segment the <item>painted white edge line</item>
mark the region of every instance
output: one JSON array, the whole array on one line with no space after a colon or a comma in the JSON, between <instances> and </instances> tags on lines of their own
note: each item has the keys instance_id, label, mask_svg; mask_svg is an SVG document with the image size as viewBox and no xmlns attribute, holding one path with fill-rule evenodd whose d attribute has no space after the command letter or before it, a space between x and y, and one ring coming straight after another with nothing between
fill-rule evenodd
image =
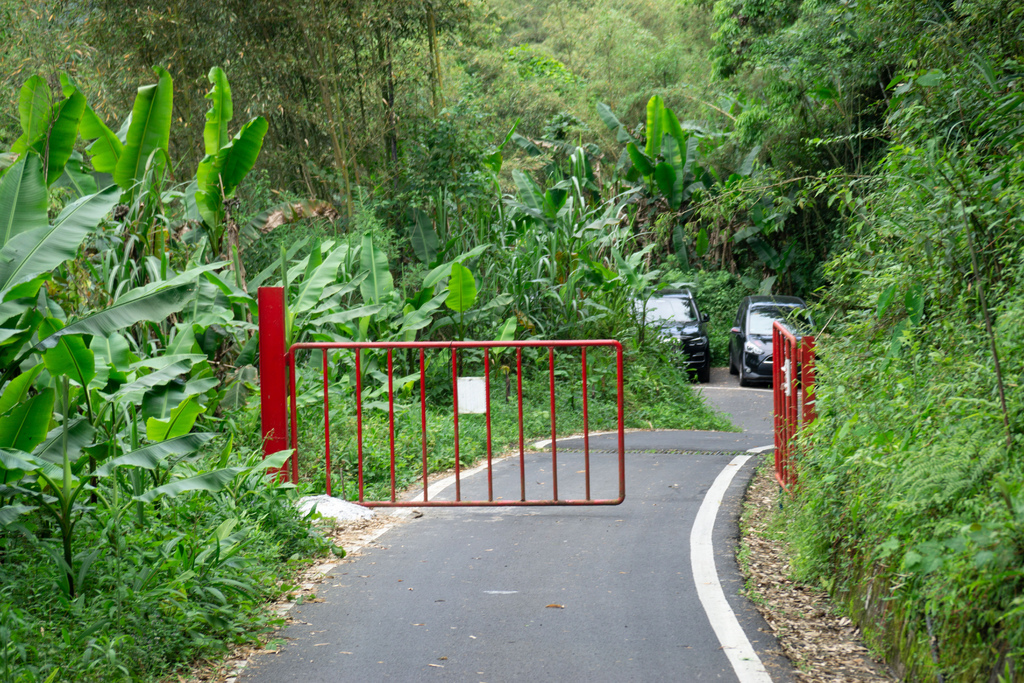
<instances>
[{"instance_id":1,"label":"painted white edge line","mask_svg":"<svg viewBox=\"0 0 1024 683\"><path fill-rule=\"evenodd\" d=\"M718 511L728 487L735 475L752 455L739 455L734 458L719 474L703 500L691 530L690 547L692 571L698 595L713 629L741 683L773 683L771 678L739 623L725 596L716 569L713 545L713 530Z\"/></svg>"},{"instance_id":2,"label":"painted white edge line","mask_svg":"<svg viewBox=\"0 0 1024 683\"><path fill-rule=\"evenodd\" d=\"M532 444L533 448L539 450L545 449L552 443L552 439L546 439ZM588 432L589 437L618 434L617 430L613 431L595 432ZM580 435L572 435L559 438L558 440L561 441L576 440L584 437L581 433Z\"/></svg>"},{"instance_id":3,"label":"painted white edge line","mask_svg":"<svg viewBox=\"0 0 1024 683\"><path fill-rule=\"evenodd\" d=\"M775 448L774 444L771 445L763 446L755 448L749 449L745 452L753 454L760 454Z\"/></svg>"}]
</instances>

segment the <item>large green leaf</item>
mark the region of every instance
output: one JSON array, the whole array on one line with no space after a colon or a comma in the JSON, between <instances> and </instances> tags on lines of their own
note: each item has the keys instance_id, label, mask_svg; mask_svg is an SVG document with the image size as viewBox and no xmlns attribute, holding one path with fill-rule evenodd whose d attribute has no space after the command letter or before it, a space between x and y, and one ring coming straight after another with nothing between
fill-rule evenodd
<instances>
[{"instance_id":1,"label":"large green leaf","mask_svg":"<svg viewBox=\"0 0 1024 683\"><path fill-rule=\"evenodd\" d=\"M477 290L475 280L471 272L460 263L452 263L451 275L448 285L449 292L445 302L446 306L455 312L462 313L469 309L475 304L477 297Z\"/></svg>"},{"instance_id":2,"label":"large green leaf","mask_svg":"<svg viewBox=\"0 0 1024 683\"><path fill-rule=\"evenodd\" d=\"M171 123L173 102L173 82L169 72L158 66L153 69L158 77L158 83L139 87L131 115L131 123L128 129L125 144L114 171L114 180L120 187L128 192L130 197L134 196L136 183L144 177L149 157L154 151L161 150L166 154L168 147Z\"/></svg>"},{"instance_id":3,"label":"large green leaf","mask_svg":"<svg viewBox=\"0 0 1024 683\"><path fill-rule=\"evenodd\" d=\"M533 179L528 175L517 169L513 173L513 179L519 191L521 199L526 206L538 212L544 213L544 195L543 191Z\"/></svg>"},{"instance_id":4,"label":"large green leaf","mask_svg":"<svg viewBox=\"0 0 1024 683\"><path fill-rule=\"evenodd\" d=\"M415 255L425 264L431 264L436 260L438 251L438 238L428 214L420 209L413 209L411 213L412 223L410 230L410 239Z\"/></svg>"},{"instance_id":5,"label":"large green leaf","mask_svg":"<svg viewBox=\"0 0 1024 683\"><path fill-rule=\"evenodd\" d=\"M237 187L254 166L262 146L264 138L268 130L268 121L262 117L256 117L244 125L230 142L223 147L218 156L225 156L220 173L224 188L225 196L229 198L233 196Z\"/></svg>"},{"instance_id":6,"label":"large green leaf","mask_svg":"<svg viewBox=\"0 0 1024 683\"><path fill-rule=\"evenodd\" d=\"M146 430L147 438L151 441L159 442L186 435L190 432L198 416L206 410L198 401L196 397L191 396L171 411L169 418L165 420L149 418L146 423Z\"/></svg>"},{"instance_id":7,"label":"large green leaf","mask_svg":"<svg viewBox=\"0 0 1024 683\"><path fill-rule=\"evenodd\" d=\"M87 387L89 383L95 376L95 359L91 350L87 348L80 335L65 335L58 338L57 343L43 353L43 360L46 368L52 376L66 376L81 387ZM38 329L39 336L46 337L58 332L62 326L61 322L53 318L47 318L40 325Z\"/></svg>"},{"instance_id":8,"label":"large green leaf","mask_svg":"<svg viewBox=\"0 0 1024 683\"><path fill-rule=\"evenodd\" d=\"M654 161L661 153L662 136L664 131L664 113L665 109L663 101L660 96L656 95L649 100L647 107L646 142L646 156Z\"/></svg>"},{"instance_id":9,"label":"large green leaf","mask_svg":"<svg viewBox=\"0 0 1024 683\"><path fill-rule=\"evenodd\" d=\"M318 304L326 286L336 281L340 265L345 256L345 250L341 248L336 248L328 254L324 261L305 277L299 285L299 290L294 304L289 306L289 311L296 315L306 312Z\"/></svg>"},{"instance_id":10,"label":"large green leaf","mask_svg":"<svg viewBox=\"0 0 1024 683\"><path fill-rule=\"evenodd\" d=\"M217 154L228 142L228 125L233 117L233 108L230 88L226 75L221 67L215 66L208 72L208 79L212 86L206 97L210 102L210 108L206 115L206 123L204 129L204 140L205 152L208 156Z\"/></svg>"},{"instance_id":11,"label":"large green leaf","mask_svg":"<svg viewBox=\"0 0 1024 683\"><path fill-rule=\"evenodd\" d=\"M118 466L134 466L150 470L162 465L169 456L186 455L196 451L217 435L213 433L193 433L167 440L141 448L106 462L96 472L97 476L107 476Z\"/></svg>"},{"instance_id":12,"label":"large green leaf","mask_svg":"<svg viewBox=\"0 0 1024 683\"><path fill-rule=\"evenodd\" d=\"M81 198L65 208L52 225L19 234L4 245L0 251L0 291L29 280L42 273L48 272L75 256L81 243L118 202L121 192L114 185L96 194Z\"/></svg>"},{"instance_id":13,"label":"large green leaf","mask_svg":"<svg viewBox=\"0 0 1024 683\"><path fill-rule=\"evenodd\" d=\"M374 303L381 301L384 297L394 290L393 278L389 270L387 257L383 250L377 248L374 244L370 233L365 233L362 240L361 259L361 268L368 273L368 277L363 282L360 287L360 291L365 302Z\"/></svg>"},{"instance_id":14,"label":"large green leaf","mask_svg":"<svg viewBox=\"0 0 1024 683\"><path fill-rule=\"evenodd\" d=\"M109 129L91 108L87 106L80 123L80 134L84 140L94 140L87 149L93 169L98 172L113 174L123 151L124 145L114 132Z\"/></svg>"},{"instance_id":15,"label":"large green leaf","mask_svg":"<svg viewBox=\"0 0 1024 683\"><path fill-rule=\"evenodd\" d=\"M610 130L616 133L617 142L622 143L634 142L634 138L629 133L624 126L614 114L609 106L602 102L598 102L596 106L597 111L601 119Z\"/></svg>"},{"instance_id":16,"label":"large green leaf","mask_svg":"<svg viewBox=\"0 0 1024 683\"><path fill-rule=\"evenodd\" d=\"M0 415L4 414L16 405L25 400L32 385L35 379L43 369L43 365L36 365L31 369L24 372L8 383L0 396Z\"/></svg>"},{"instance_id":17,"label":"large green leaf","mask_svg":"<svg viewBox=\"0 0 1024 683\"><path fill-rule=\"evenodd\" d=\"M640 174L646 177L653 175L654 169L654 163L632 142L627 144L626 150L634 166Z\"/></svg>"},{"instance_id":18,"label":"large green leaf","mask_svg":"<svg viewBox=\"0 0 1024 683\"><path fill-rule=\"evenodd\" d=\"M168 418L172 410L183 402L186 397L184 382L177 380L154 387L146 392L143 398L141 414L144 419L154 418L162 420Z\"/></svg>"},{"instance_id":19,"label":"large green leaf","mask_svg":"<svg viewBox=\"0 0 1024 683\"><path fill-rule=\"evenodd\" d=\"M11 153L22 154L38 140L46 131L50 123L52 115L52 95L45 79L38 75L33 75L22 86L19 96L19 113L22 130L22 134L12 146Z\"/></svg>"},{"instance_id":20,"label":"large green leaf","mask_svg":"<svg viewBox=\"0 0 1024 683\"><path fill-rule=\"evenodd\" d=\"M16 505L7 505L0 508L0 527L5 527L11 524L15 521L22 515L36 509L36 506L27 506L18 504ZM54 670L59 672L59 669Z\"/></svg>"},{"instance_id":21,"label":"large green leaf","mask_svg":"<svg viewBox=\"0 0 1024 683\"><path fill-rule=\"evenodd\" d=\"M176 361L166 366L149 373L131 382L120 387L107 398L112 401L121 400L136 402L141 401L146 392L155 387L165 385L175 380L181 375L189 372L195 363L190 357Z\"/></svg>"},{"instance_id":22,"label":"large green leaf","mask_svg":"<svg viewBox=\"0 0 1024 683\"><path fill-rule=\"evenodd\" d=\"M656 166L654 174L658 188L668 201L670 206L673 210L678 209L679 204L675 190L677 176L675 171L669 163L661 162Z\"/></svg>"},{"instance_id":23,"label":"large green leaf","mask_svg":"<svg viewBox=\"0 0 1024 683\"><path fill-rule=\"evenodd\" d=\"M220 224L224 217L223 200L232 198L238 185L253 167L261 149L264 137L268 129L268 122L262 117L258 117L245 124L232 140L225 145L214 155L208 154L200 163L196 173L197 191L195 196L198 209L206 223L212 227Z\"/></svg>"},{"instance_id":24,"label":"large green leaf","mask_svg":"<svg viewBox=\"0 0 1024 683\"><path fill-rule=\"evenodd\" d=\"M47 185L51 185L62 175L65 166L70 158L77 140L79 125L86 106L86 98L76 90L58 105L54 112L53 120L46 134L35 146L38 152L47 159L46 176Z\"/></svg>"},{"instance_id":25,"label":"large green leaf","mask_svg":"<svg viewBox=\"0 0 1024 683\"><path fill-rule=\"evenodd\" d=\"M99 172L111 174L115 171L117 161L123 148L123 143L99 118L91 107L86 102L79 126L79 133L85 141L94 141L87 149L90 155L93 169ZM80 92L67 75L61 74L60 79L64 96L70 98L75 92ZM96 188L80 194L91 194L96 192ZM69 172L66 166L65 173Z\"/></svg>"},{"instance_id":26,"label":"large green leaf","mask_svg":"<svg viewBox=\"0 0 1024 683\"><path fill-rule=\"evenodd\" d=\"M0 247L7 244L15 235L48 226L47 211L48 204L46 187L44 182L42 162L37 154L27 152L0 180Z\"/></svg>"},{"instance_id":27,"label":"large green leaf","mask_svg":"<svg viewBox=\"0 0 1024 683\"><path fill-rule=\"evenodd\" d=\"M69 323L65 328L45 338L36 345L37 350L43 351L56 345L60 337L69 334L87 334L106 337L113 332L144 321L158 322L179 311L187 304L194 294L194 283L188 283L158 290L136 298L131 291L125 294L109 307Z\"/></svg>"},{"instance_id":28,"label":"large green leaf","mask_svg":"<svg viewBox=\"0 0 1024 683\"><path fill-rule=\"evenodd\" d=\"M53 411L56 394L54 389L47 388L35 396L17 405L8 413L0 418L0 448L12 448L31 453L46 437Z\"/></svg>"},{"instance_id":29,"label":"large green leaf","mask_svg":"<svg viewBox=\"0 0 1024 683\"><path fill-rule=\"evenodd\" d=\"M67 450L70 463L77 462L84 448L92 444L95 430L86 418L79 418L71 421L68 426L67 433ZM63 464L65 436L63 425L58 425L47 434L45 440L40 443L33 452L33 456L54 464Z\"/></svg>"}]
</instances>

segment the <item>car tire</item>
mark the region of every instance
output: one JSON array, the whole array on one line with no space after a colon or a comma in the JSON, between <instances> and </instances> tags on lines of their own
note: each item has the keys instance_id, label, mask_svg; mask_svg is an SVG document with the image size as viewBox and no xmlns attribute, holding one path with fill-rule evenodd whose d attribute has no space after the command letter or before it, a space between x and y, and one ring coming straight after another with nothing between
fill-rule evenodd
<instances>
[{"instance_id":1,"label":"car tire","mask_svg":"<svg viewBox=\"0 0 1024 683\"><path fill-rule=\"evenodd\" d=\"M698 368L697 373L697 377L699 382L703 384L709 383L710 379L710 363L709 359L703 367Z\"/></svg>"},{"instance_id":2,"label":"car tire","mask_svg":"<svg viewBox=\"0 0 1024 683\"><path fill-rule=\"evenodd\" d=\"M744 371L744 364L741 356L738 372L739 378L739 387L747 387L751 385Z\"/></svg>"},{"instance_id":3,"label":"car tire","mask_svg":"<svg viewBox=\"0 0 1024 683\"><path fill-rule=\"evenodd\" d=\"M733 362L732 355L730 352L729 359L729 373L732 375L738 375L738 370Z\"/></svg>"}]
</instances>

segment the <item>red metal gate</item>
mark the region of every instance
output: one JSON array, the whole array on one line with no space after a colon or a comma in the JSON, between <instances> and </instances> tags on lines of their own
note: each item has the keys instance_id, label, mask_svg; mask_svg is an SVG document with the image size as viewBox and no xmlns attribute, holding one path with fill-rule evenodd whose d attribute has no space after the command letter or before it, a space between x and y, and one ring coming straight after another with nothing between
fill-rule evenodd
<instances>
[{"instance_id":1,"label":"red metal gate","mask_svg":"<svg viewBox=\"0 0 1024 683\"><path fill-rule=\"evenodd\" d=\"M799 338L777 321L773 325L773 380L774 402L775 466L776 477L782 487L788 491L796 483L797 475L794 460L794 442L797 432L816 418L814 393L814 369L815 357L813 336L806 335Z\"/></svg>"},{"instance_id":2,"label":"red metal gate","mask_svg":"<svg viewBox=\"0 0 1024 683\"><path fill-rule=\"evenodd\" d=\"M356 424L358 503L369 507L603 505L620 504L625 496L623 377L623 351L620 342L612 340L473 342L384 342L358 343L308 342L285 348L284 293L282 288L259 288L262 433L265 455L291 447L295 452L282 470L282 477L298 481L298 411L296 385L296 355L305 351L322 354L321 381L323 388L324 451L327 493L331 496L331 425L328 354L335 349L352 351L356 383L353 400ZM592 496L587 349L606 347L615 353L617 428L617 497L603 498ZM525 447L522 376L523 348L547 349L551 439L550 456L551 498L528 500L526 478L528 455ZM390 495L388 500L364 499L363 352L377 349L386 351L390 469ZM426 352L450 354L454 445L454 500L431 500L428 468ZM486 428L486 496L463 497L463 475L459 452L459 352L472 349L483 350L484 411ZM422 474L422 497L401 499L396 469L394 350L418 351ZM518 491L495 492L493 470L499 459L493 456L491 432L492 417L490 400L491 348L515 349L516 387L518 410L518 453L519 482ZM583 425L583 449L571 453L582 456L582 497L565 497L559 495L559 478L559 454L557 440L555 351L578 350L580 355L581 406Z\"/></svg>"}]
</instances>

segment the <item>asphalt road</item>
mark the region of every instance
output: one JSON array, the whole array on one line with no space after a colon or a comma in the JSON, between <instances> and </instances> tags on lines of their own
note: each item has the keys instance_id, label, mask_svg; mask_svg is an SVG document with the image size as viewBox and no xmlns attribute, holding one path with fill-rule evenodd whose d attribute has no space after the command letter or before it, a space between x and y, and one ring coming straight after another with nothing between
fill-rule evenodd
<instances>
[{"instance_id":1,"label":"asphalt road","mask_svg":"<svg viewBox=\"0 0 1024 683\"><path fill-rule=\"evenodd\" d=\"M424 508L422 517L393 528L353 562L336 566L317 595L324 601L296 606L289 615L296 621L281 634L288 642L279 654L258 656L242 673L238 681L265 683L347 681L464 681L498 683L504 681L792 681L792 672L763 621L739 593L742 583L734 557L740 499L758 458L736 465L736 452L770 445L770 390L739 388L736 379L718 370L701 390L708 402L731 415L743 433L671 432L627 434L626 500L620 506L468 509ZM706 608L695 582L691 532L702 510L711 510L715 568L728 606ZM760 677L742 678L727 653L738 644L722 640L720 625L730 607L756 655L740 658L759 661ZM570 451L580 442L560 441L558 464L560 495L566 497L582 493L582 455ZM615 456L601 451L612 437L595 437L591 439L594 496L601 497L617 484ZM537 453L527 457L529 486L550 489L551 453ZM493 487L518 497L518 463L506 460L494 468ZM739 469L721 495L701 508L718 477L731 467ZM463 482L462 495L466 499L486 487L486 477L479 473Z\"/></svg>"}]
</instances>

